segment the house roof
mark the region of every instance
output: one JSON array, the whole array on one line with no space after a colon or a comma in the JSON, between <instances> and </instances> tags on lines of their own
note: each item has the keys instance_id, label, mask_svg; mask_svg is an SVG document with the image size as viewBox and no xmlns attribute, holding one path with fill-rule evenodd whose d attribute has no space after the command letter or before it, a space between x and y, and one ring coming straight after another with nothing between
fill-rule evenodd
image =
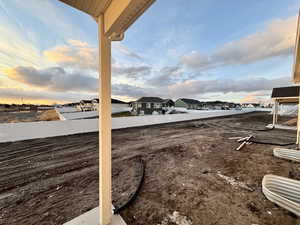
<instances>
[{"instance_id":1,"label":"house roof","mask_svg":"<svg viewBox=\"0 0 300 225\"><path fill-rule=\"evenodd\" d=\"M120 104L129 104L127 103L117 99L113 99L112 97L111 102L111 103Z\"/></svg>"},{"instance_id":2,"label":"house roof","mask_svg":"<svg viewBox=\"0 0 300 225\"><path fill-rule=\"evenodd\" d=\"M99 98L95 98L93 99L91 100L98 103L99 103Z\"/></svg>"},{"instance_id":3,"label":"house roof","mask_svg":"<svg viewBox=\"0 0 300 225\"><path fill-rule=\"evenodd\" d=\"M142 97L135 102L148 102L157 103L161 103L165 101L161 98L159 97Z\"/></svg>"},{"instance_id":4,"label":"house roof","mask_svg":"<svg viewBox=\"0 0 300 225\"><path fill-rule=\"evenodd\" d=\"M80 103L92 103L92 100L81 100Z\"/></svg>"},{"instance_id":5,"label":"house roof","mask_svg":"<svg viewBox=\"0 0 300 225\"><path fill-rule=\"evenodd\" d=\"M111 98L111 103L120 104L129 104L120 100ZM98 103L99 103L99 98L95 98L91 100L94 101Z\"/></svg>"},{"instance_id":6,"label":"house roof","mask_svg":"<svg viewBox=\"0 0 300 225\"><path fill-rule=\"evenodd\" d=\"M167 103L165 102L170 102L174 103L175 102L171 99L163 99L164 102Z\"/></svg>"},{"instance_id":7,"label":"house roof","mask_svg":"<svg viewBox=\"0 0 300 225\"><path fill-rule=\"evenodd\" d=\"M182 98L178 99L186 103L187 104L201 104L201 102L200 101L193 99Z\"/></svg>"},{"instance_id":8,"label":"house roof","mask_svg":"<svg viewBox=\"0 0 300 225\"><path fill-rule=\"evenodd\" d=\"M300 86L290 86L288 87L283 87L273 88L272 94L271 97L274 98L285 98L292 97L296 98L294 97L299 97L299 90L300 90L299 88Z\"/></svg>"}]
</instances>

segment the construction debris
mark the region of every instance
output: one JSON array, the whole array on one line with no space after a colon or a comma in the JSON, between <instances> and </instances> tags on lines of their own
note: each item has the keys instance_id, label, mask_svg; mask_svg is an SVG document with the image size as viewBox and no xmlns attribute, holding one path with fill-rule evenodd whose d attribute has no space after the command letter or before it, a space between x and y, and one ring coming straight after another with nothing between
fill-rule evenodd
<instances>
[{"instance_id":1,"label":"construction debris","mask_svg":"<svg viewBox=\"0 0 300 225\"><path fill-rule=\"evenodd\" d=\"M238 151L242 149L246 144L251 144L250 139L253 138L253 135L251 135L249 136L238 140L238 142L242 142L243 140L243 143L239 145L236 149L236 151Z\"/></svg>"},{"instance_id":2,"label":"construction debris","mask_svg":"<svg viewBox=\"0 0 300 225\"><path fill-rule=\"evenodd\" d=\"M251 188L246 184L244 182L236 181L234 178L226 176L220 173L220 171L218 171L217 174L220 178L224 179L226 182L227 183L231 185L235 188L239 187L248 191L252 192L255 190Z\"/></svg>"},{"instance_id":3,"label":"construction debris","mask_svg":"<svg viewBox=\"0 0 300 225\"><path fill-rule=\"evenodd\" d=\"M231 140L235 140L243 138L241 137L231 137L227 139Z\"/></svg>"},{"instance_id":4,"label":"construction debris","mask_svg":"<svg viewBox=\"0 0 300 225\"><path fill-rule=\"evenodd\" d=\"M159 224L157 225L167 225L171 224L182 225L191 225L193 224L191 220L190 220L185 216L180 215L180 213L176 211L174 211L172 215L169 215L163 219L163 221Z\"/></svg>"}]
</instances>

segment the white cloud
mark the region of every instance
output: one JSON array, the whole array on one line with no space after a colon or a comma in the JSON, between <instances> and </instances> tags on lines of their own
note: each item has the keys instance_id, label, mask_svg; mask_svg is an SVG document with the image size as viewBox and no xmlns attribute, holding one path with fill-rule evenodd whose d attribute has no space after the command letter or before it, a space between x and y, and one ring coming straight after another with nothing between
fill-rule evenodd
<instances>
[{"instance_id":1,"label":"white cloud","mask_svg":"<svg viewBox=\"0 0 300 225\"><path fill-rule=\"evenodd\" d=\"M96 47L91 46L87 43L76 40L69 40L67 44L65 45L57 46L49 50L44 51L44 54L46 58L50 61L55 63L61 66L75 68L92 70L97 71L98 69L98 51Z\"/></svg>"},{"instance_id":2,"label":"white cloud","mask_svg":"<svg viewBox=\"0 0 300 225\"><path fill-rule=\"evenodd\" d=\"M147 66L121 66L113 65L112 68L112 72L113 76L124 76L128 78L135 78L133 79L143 78L147 76L151 73L151 67Z\"/></svg>"},{"instance_id":3,"label":"white cloud","mask_svg":"<svg viewBox=\"0 0 300 225\"><path fill-rule=\"evenodd\" d=\"M113 49L117 50L126 56L128 56L128 57L137 59L142 60L143 58L139 55L128 48L121 43L119 42L112 42L114 43L112 45Z\"/></svg>"},{"instance_id":4,"label":"white cloud","mask_svg":"<svg viewBox=\"0 0 300 225\"><path fill-rule=\"evenodd\" d=\"M194 68L204 68L210 66L211 62L209 59L209 57L196 51L193 51L187 54L182 56L180 60L181 63L189 67Z\"/></svg>"},{"instance_id":5,"label":"white cloud","mask_svg":"<svg viewBox=\"0 0 300 225\"><path fill-rule=\"evenodd\" d=\"M70 73L66 72L63 68L59 67L53 67L45 69L37 69L33 67L24 67L18 66L20 67L10 68L5 71L7 77L11 79L20 83L40 89L43 89L51 91L70 91L95 93L98 89L98 79L79 73Z\"/></svg>"},{"instance_id":6,"label":"white cloud","mask_svg":"<svg viewBox=\"0 0 300 225\"><path fill-rule=\"evenodd\" d=\"M168 85L175 83L178 79L182 79L182 77L180 76L183 72L182 68L178 66L167 66L162 68L158 71L157 71L155 76L149 79L145 78L147 79L147 82L146 83L152 86L159 87L165 86Z\"/></svg>"},{"instance_id":7,"label":"white cloud","mask_svg":"<svg viewBox=\"0 0 300 225\"><path fill-rule=\"evenodd\" d=\"M210 56L206 56L198 52L194 51L181 57L181 63L194 69L205 69L218 66L227 65L232 65L247 64L274 57L288 55L292 53L295 44L297 17L295 16L285 19L276 19L269 22L264 30L245 37L241 39L230 42L222 46L218 49Z\"/></svg>"},{"instance_id":8,"label":"white cloud","mask_svg":"<svg viewBox=\"0 0 300 225\"><path fill-rule=\"evenodd\" d=\"M18 88L6 88L0 87L0 92L1 100L6 99L15 102L19 102L22 98L24 102L35 102L31 100L37 100L40 102L45 102L45 100L49 102L71 102L78 101L82 99L90 99L96 96L94 95L79 93L54 92L44 91L43 92L36 90L26 90Z\"/></svg>"},{"instance_id":9,"label":"white cloud","mask_svg":"<svg viewBox=\"0 0 300 225\"><path fill-rule=\"evenodd\" d=\"M245 92L263 91L264 90L268 91L272 90L272 88L280 86L291 85L290 77L282 77L280 78L271 79L261 78L251 78L238 80L238 79L211 80L190 80L175 84L169 87L169 91L172 96L178 96L176 97L185 96L192 96L199 95L207 93L224 93L224 94L232 92L232 93Z\"/></svg>"}]
</instances>

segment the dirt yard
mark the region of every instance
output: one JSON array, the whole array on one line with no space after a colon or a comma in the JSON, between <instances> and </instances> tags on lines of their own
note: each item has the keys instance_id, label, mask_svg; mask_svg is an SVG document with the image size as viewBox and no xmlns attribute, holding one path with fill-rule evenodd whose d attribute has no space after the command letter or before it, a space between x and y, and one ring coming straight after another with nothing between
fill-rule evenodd
<instances>
[{"instance_id":1,"label":"dirt yard","mask_svg":"<svg viewBox=\"0 0 300 225\"><path fill-rule=\"evenodd\" d=\"M18 112L20 111L12 112L0 112L0 123L10 123L27 122L46 121L60 120L55 110L46 110L44 111L24 111Z\"/></svg>"},{"instance_id":2,"label":"dirt yard","mask_svg":"<svg viewBox=\"0 0 300 225\"><path fill-rule=\"evenodd\" d=\"M300 225L300 220L292 214L268 201L261 192L261 182L264 174L274 174L300 180L300 164L272 157L272 149L277 145L263 144L254 144L248 145L240 151L234 151L238 144L229 138L253 134L256 142L269 142L275 144L287 144L295 142L295 132L279 130L264 131L264 126L271 121L271 116L264 113L253 113L247 115L162 125L149 127L124 129L113 131L112 155L113 161L113 201L116 208L125 203L137 187L141 175L140 166L140 158L145 162L145 177L140 191L135 201L120 213L128 225L267 225ZM37 224L47 225L61 224L98 205L98 200L98 142L98 133L85 134L0 144L0 224Z\"/></svg>"}]
</instances>

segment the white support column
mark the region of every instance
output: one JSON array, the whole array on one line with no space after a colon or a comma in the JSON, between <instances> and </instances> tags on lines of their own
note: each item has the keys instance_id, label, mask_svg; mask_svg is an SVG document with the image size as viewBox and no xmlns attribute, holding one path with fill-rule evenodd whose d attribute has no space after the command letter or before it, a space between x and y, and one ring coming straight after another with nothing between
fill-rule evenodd
<instances>
[{"instance_id":1,"label":"white support column","mask_svg":"<svg viewBox=\"0 0 300 225\"><path fill-rule=\"evenodd\" d=\"M276 125L278 121L278 113L279 107L279 103L280 102L276 101L276 114L275 121Z\"/></svg>"},{"instance_id":2,"label":"white support column","mask_svg":"<svg viewBox=\"0 0 300 225\"><path fill-rule=\"evenodd\" d=\"M299 100L298 105L298 112L297 127L297 140L296 144L298 144L299 146L298 146L300 150L300 147L299 138L300 130L300 87L299 90L299 95L298 102Z\"/></svg>"},{"instance_id":3,"label":"white support column","mask_svg":"<svg viewBox=\"0 0 300 225\"><path fill-rule=\"evenodd\" d=\"M274 103L273 110L273 127L274 127L277 121L277 100L276 98Z\"/></svg>"},{"instance_id":4,"label":"white support column","mask_svg":"<svg viewBox=\"0 0 300 225\"><path fill-rule=\"evenodd\" d=\"M99 35L99 79L99 191L100 225L106 225L111 222L112 210L111 183L111 176L112 178L111 169L111 44L109 39L105 35L104 20L104 16L102 15L98 17Z\"/></svg>"}]
</instances>

